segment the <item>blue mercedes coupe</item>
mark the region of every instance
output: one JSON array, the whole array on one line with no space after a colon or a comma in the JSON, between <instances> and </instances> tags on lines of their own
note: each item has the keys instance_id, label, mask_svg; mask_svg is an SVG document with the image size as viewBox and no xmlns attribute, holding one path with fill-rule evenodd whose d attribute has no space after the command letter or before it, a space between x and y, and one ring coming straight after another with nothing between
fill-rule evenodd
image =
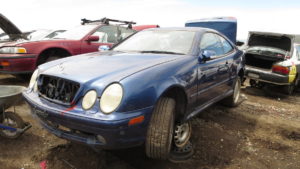
<instances>
[{"instance_id":1,"label":"blue mercedes coupe","mask_svg":"<svg viewBox=\"0 0 300 169\"><path fill-rule=\"evenodd\" d=\"M192 146L190 139L192 133L190 119L208 107L220 101L229 106L235 106L239 103L241 80L244 74L244 53L237 49L235 45L222 34L210 28L162 28L148 29L135 34L108 50L65 58L40 65L33 74L28 89L22 93L32 109L32 113L45 129L57 136L65 139L105 149L118 149L143 145L148 157L158 159L176 159L191 153Z\"/></svg>"}]
</instances>

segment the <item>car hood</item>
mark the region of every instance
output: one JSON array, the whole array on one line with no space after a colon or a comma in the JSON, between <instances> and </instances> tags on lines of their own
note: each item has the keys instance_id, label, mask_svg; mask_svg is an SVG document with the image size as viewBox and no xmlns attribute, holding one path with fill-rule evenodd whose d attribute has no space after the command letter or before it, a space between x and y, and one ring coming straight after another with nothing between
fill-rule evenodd
<instances>
[{"instance_id":1,"label":"car hood","mask_svg":"<svg viewBox=\"0 0 300 169\"><path fill-rule=\"evenodd\" d=\"M15 41L7 41L0 43L0 47L9 46L16 46L30 41L23 39L19 39Z\"/></svg>"},{"instance_id":2,"label":"car hood","mask_svg":"<svg viewBox=\"0 0 300 169\"><path fill-rule=\"evenodd\" d=\"M95 81L99 81L102 83L110 83L115 81L119 81L133 74L151 67L159 65L168 62L172 61L184 56L184 55L155 54L128 53L118 52L97 52L88 54L75 56L58 60L44 64L39 67L42 74L60 77L81 83L90 83Z\"/></svg>"},{"instance_id":3,"label":"car hood","mask_svg":"<svg viewBox=\"0 0 300 169\"><path fill-rule=\"evenodd\" d=\"M4 15L0 14L0 28L11 38L9 39L16 40L14 39L24 38L22 37L22 33L8 18L7 19Z\"/></svg>"}]
</instances>

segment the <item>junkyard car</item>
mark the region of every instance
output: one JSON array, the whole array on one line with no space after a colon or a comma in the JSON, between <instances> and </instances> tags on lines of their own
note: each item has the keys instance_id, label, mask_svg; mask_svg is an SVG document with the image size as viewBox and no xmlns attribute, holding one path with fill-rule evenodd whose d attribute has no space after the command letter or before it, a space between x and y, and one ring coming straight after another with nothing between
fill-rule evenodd
<instances>
[{"instance_id":1,"label":"junkyard car","mask_svg":"<svg viewBox=\"0 0 300 169\"><path fill-rule=\"evenodd\" d=\"M261 87L265 85L278 85L282 86L286 94L291 94L296 86L298 85L300 78L299 74L300 72L300 48L298 44L296 44L300 42L300 37L296 35L281 34L277 33L259 32L250 32L245 56L246 62L246 71L245 75L250 79L251 86Z\"/></svg>"},{"instance_id":2,"label":"junkyard car","mask_svg":"<svg viewBox=\"0 0 300 169\"><path fill-rule=\"evenodd\" d=\"M115 20L106 18L94 21L83 19L82 25L77 26L62 33L49 40L23 41L18 41L3 43L0 44L0 73L19 74L24 74L31 73L35 70L37 66L43 63L57 59L73 55L98 51L99 45L106 45L110 46L124 39L128 36L136 32L132 27L133 22ZM0 15L0 26L13 40L19 32L18 28L2 15ZM117 23L119 24L110 24L111 22ZM23 36L21 33L19 36Z\"/></svg>"},{"instance_id":3,"label":"junkyard car","mask_svg":"<svg viewBox=\"0 0 300 169\"><path fill-rule=\"evenodd\" d=\"M191 148L190 138L191 134L191 128L190 119L209 106L221 100L229 106L235 106L239 103L241 79L243 75L244 68L242 60L243 52L238 50L225 36L211 29L199 28L156 28L142 31L132 36L108 51L80 55L62 59L40 65L33 75L28 88L23 94L32 109L33 115L37 116L42 126L57 136L62 138L108 149L116 149L137 146L145 143L146 153L149 157L159 159L181 158L180 154L189 153Z\"/></svg>"}]
</instances>

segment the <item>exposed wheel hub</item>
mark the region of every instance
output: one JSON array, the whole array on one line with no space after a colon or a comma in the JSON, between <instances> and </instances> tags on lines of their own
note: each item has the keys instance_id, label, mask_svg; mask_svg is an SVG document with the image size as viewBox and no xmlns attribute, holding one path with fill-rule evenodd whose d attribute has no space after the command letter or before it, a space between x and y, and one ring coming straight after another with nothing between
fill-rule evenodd
<instances>
[{"instance_id":1,"label":"exposed wheel hub","mask_svg":"<svg viewBox=\"0 0 300 169\"><path fill-rule=\"evenodd\" d=\"M236 82L234 90L234 102L237 103L240 97L240 82Z\"/></svg>"},{"instance_id":2,"label":"exposed wheel hub","mask_svg":"<svg viewBox=\"0 0 300 169\"><path fill-rule=\"evenodd\" d=\"M184 123L182 124L178 124L175 126L174 135L174 142L176 146L177 147L181 148L185 146L188 142L191 135L191 127L190 123Z\"/></svg>"}]
</instances>

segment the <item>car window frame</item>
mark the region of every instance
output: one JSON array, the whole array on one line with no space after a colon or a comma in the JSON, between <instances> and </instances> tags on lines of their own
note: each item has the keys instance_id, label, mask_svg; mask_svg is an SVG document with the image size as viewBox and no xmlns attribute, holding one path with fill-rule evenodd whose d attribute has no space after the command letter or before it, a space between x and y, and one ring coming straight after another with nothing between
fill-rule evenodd
<instances>
[{"instance_id":1,"label":"car window frame","mask_svg":"<svg viewBox=\"0 0 300 169\"><path fill-rule=\"evenodd\" d=\"M201 37L197 46L198 46L198 50L199 50L198 56L200 55L202 51L201 50L200 45L203 39L204 35L210 33L215 35L215 36L221 44L222 44L220 37L221 37L229 43L229 44L232 48L232 50L226 53L224 52L224 48L223 45L222 45L222 49L224 53L224 54L220 55L216 55L211 57L211 60L213 60L225 57L231 54L235 51L236 48L223 36L222 35L215 32L210 31L206 31L208 32L203 33Z\"/></svg>"},{"instance_id":2,"label":"car window frame","mask_svg":"<svg viewBox=\"0 0 300 169\"><path fill-rule=\"evenodd\" d=\"M104 27L109 27L107 26L115 27L116 28L117 40L118 42L118 35L119 37L118 32L119 30L118 25L108 25L104 24L106 25L102 25L98 27L93 31L91 33L89 36L96 36L98 35L94 35L97 31ZM119 42L114 43L110 42L102 42L96 41L98 42L94 41L96 42L90 42L92 43L96 43L111 44L115 44ZM100 40L100 37L99 38Z\"/></svg>"}]
</instances>

